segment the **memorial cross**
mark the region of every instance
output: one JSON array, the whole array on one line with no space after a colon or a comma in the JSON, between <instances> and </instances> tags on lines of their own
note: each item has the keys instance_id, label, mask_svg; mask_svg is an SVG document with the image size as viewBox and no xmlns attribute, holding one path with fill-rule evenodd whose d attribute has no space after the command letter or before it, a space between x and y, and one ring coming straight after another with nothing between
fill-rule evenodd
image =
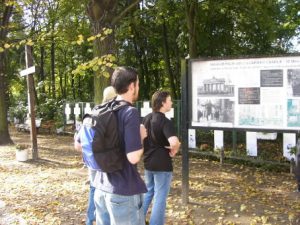
<instances>
[{"instance_id":1,"label":"memorial cross","mask_svg":"<svg viewBox=\"0 0 300 225\"><path fill-rule=\"evenodd\" d=\"M90 104L91 103L86 103L86 105L84 109L84 113L87 114L91 113L92 111Z\"/></svg>"},{"instance_id":2,"label":"memorial cross","mask_svg":"<svg viewBox=\"0 0 300 225\"><path fill-rule=\"evenodd\" d=\"M75 118L77 121L79 118L80 113L81 115L81 108L80 108L78 103L76 103L75 106L74 110Z\"/></svg>"},{"instance_id":3,"label":"memorial cross","mask_svg":"<svg viewBox=\"0 0 300 225\"><path fill-rule=\"evenodd\" d=\"M152 110L150 107L150 105L149 101L144 101L143 103L143 107L141 109L141 117L145 117L146 116L153 111Z\"/></svg>"},{"instance_id":4,"label":"memorial cross","mask_svg":"<svg viewBox=\"0 0 300 225\"><path fill-rule=\"evenodd\" d=\"M31 120L30 133L32 145L32 159L34 160L38 159L37 137L36 123L35 120L35 105L34 84L34 80L33 73L34 75L36 69L33 65L33 51L32 46L26 45L25 47L25 51L26 69L21 71L20 72L20 76L27 76L27 83L28 95L29 115Z\"/></svg>"},{"instance_id":5,"label":"memorial cross","mask_svg":"<svg viewBox=\"0 0 300 225\"><path fill-rule=\"evenodd\" d=\"M65 107L65 109L66 121L68 121L70 117L71 111L70 105L67 103Z\"/></svg>"}]
</instances>

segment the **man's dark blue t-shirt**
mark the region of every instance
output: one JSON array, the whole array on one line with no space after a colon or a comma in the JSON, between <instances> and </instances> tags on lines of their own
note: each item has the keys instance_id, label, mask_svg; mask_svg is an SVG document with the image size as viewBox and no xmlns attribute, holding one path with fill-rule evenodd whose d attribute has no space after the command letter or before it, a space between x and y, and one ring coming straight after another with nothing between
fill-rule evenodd
<instances>
[{"instance_id":1,"label":"man's dark blue t-shirt","mask_svg":"<svg viewBox=\"0 0 300 225\"><path fill-rule=\"evenodd\" d=\"M137 165L131 164L126 158L123 169L112 173L107 173L99 171L98 170L94 181L96 188L106 192L115 194L124 195L132 195L139 194L147 192L146 187L137 169ZM139 114L137 109L131 106L126 106L117 112L118 120L118 124L120 132L121 144L123 143L122 147L126 154L142 149L142 146L140 132L140 125Z\"/></svg>"}]
</instances>

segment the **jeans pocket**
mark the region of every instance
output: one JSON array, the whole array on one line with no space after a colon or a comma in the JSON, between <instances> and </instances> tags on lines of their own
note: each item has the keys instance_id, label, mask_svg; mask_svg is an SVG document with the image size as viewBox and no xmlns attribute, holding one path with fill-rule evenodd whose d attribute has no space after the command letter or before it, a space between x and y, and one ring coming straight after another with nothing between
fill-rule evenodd
<instances>
[{"instance_id":1,"label":"jeans pocket","mask_svg":"<svg viewBox=\"0 0 300 225\"><path fill-rule=\"evenodd\" d=\"M110 200L110 204L112 204L114 206L121 206L130 205L130 198L129 200L128 196L114 195L112 196L111 196Z\"/></svg>"},{"instance_id":2,"label":"jeans pocket","mask_svg":"<svg viewBox=\"0 0 300 225\"><path fill-rule=\"evenodd\" d=\"M142 209L143 205L143 194L139 194L141 195L136 195L136 199L135 197L136 201L136 204L134 205L136 205L138 210Z\"/></svg>"}]
</instances>

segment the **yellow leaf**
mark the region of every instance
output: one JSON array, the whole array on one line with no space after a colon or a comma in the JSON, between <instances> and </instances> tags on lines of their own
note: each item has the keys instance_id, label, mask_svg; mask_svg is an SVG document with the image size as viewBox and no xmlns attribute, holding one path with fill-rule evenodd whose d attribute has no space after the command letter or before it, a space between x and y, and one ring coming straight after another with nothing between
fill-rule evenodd
<instances>
[{"instance_id":1,"label":"yellow leaf","mask_svg":"<svg viewBox=\"0 0 300 225\"><path fill-rule=\"evenodd\" d=\"M4 50L1 46L0 48L0 52L3 52Z\"/></svg>"},{"instance_id":2,"label":"yellow leaf","mask_svg":"<svg viewBox=\"0 0 300 225\"><path fill-rule=\"evenodd\" d=\"M267 216L263 216L262 215L261 220L263 224L267 223L267 222L269 218Z\"/></svg>"},{"instance_id":3,"label":"yellow leaf","mask_svg":"<svg viewBox=\"0 0 300 225\"><path fill-rule=\"evenodd\" d=\"M91 42L89 41L93 41L97 38L94 36L92 36L88 38L87 41Z\"/></svg>"},{"instance_id":4,"label":"yellow leaf","mask_svg":"<svg viewBox=\"0 0 300 225\"><path fill-rule=\"evenodd\" d=\"M104 71L103 74L104 77L109 78L110 76L110 74L106 71Z\"/></svg>"},{"instance_id":5,"label":"yellow leaf","mask_svg":"<svg viewBox=\"0 0 300 225\"><path fill-rule=\"evenodd\" d=\"M108 67L112 67L114 65L111 63L106 63L107 68Z\"/></svg>"},{"instance_id":6,"label":"yellow leaf","mask_svg":"<svg viewBox=\"0 0 300 225\"><path fill-rule=\"evenodd\" d=\"M95 66L94 65L92 69L94 70L92 71L96 71L100 68L96 65Z\"/></svg>"},{"instance_id":7,"label":"yellow leaf","mask_svg":"<svg viewBox=\"0 0 300 225\"><path fill-rule=\"evenodd\" d=\"M78 40L76 41L78 45L80 45L84 42L84 38L83 35L79 34L81 35L78 35Z\"/></svg>"},{"instance_id":8,"label":"yellow leaf","mask_svg":"<svg viewBox=\"0 0 300 225\"><path fill-rule=\"evenodd\" d=\"M242 204L240 207L240 211L242 212L247 208L246 205Z\"/></svg>"},{"instance_id":9,"label":"yellow leaf","mask_svg":"<svg viewBox=\"0 0 300 225\"><path fill-rule=\"evenodd\" d=\"M9 47L10 49L10 44L6 43L4 46L4 48L8 49Z\"/></svg>"},{"instance_id":10,"label":"yellow leaf","mask_svg":"<svg viewBox=\"0 0 300 225\"><path fill-rule=\"evenodd\" d=\"M288 218L290 222L294 220L295 219L295 215L293 213L289 213L289 214Z\"/></svg>"},{"instance_id":11,"label":"yellow leaf","mask_svg":"<svg viewBox=\"0 0 300 225\"><path fill-rule=\"evenodd\" d=\"M100 59L97 61L98 65L103 65L103 63L102 59Z\"/></svg>"},{"instance_id":12,"label":"yellow leaf","mask_svg":"<svg viewBox=\"0 0 300 225\"><path fill-rule=\"evenodd\" d=\"M33 46L34 43L33 42L31 39L29 39L26 44L26 45Z\"/></svg>"},{"instance_id":13,"label":"yellow leaf","mask_svg":"<svg viewBox=\"0 0 300 225\"><path fill-rule=\"evenodd\" d=\"M104 32L105 35L111 34L112 33L112 29L105 29Z\"/></svg>"}]
</instances>

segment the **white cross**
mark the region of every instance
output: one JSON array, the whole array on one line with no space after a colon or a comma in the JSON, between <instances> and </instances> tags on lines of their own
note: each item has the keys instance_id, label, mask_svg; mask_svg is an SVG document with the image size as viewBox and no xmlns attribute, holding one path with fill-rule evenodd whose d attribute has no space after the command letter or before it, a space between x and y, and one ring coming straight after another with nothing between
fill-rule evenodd
<instances>
[{"instance_id":1,"label":"white cross","mask_svg":"<svg viewBox=\"0 0 300 225\"><path fill-rule=\"evenodd\" d=\"M27 76L27 75L35 73L35 66L31 66L33 67L30 67L24 70L20 71L20 76Z\"/></svg>"},{"instance_id":2,"label":"white cross","mask_svg":"<svg viewBox=\"0 0 300 225\"><path fill-rule=\"evenodd\" d=\"M78 103L76 103L75 106L74 110L75 118L77 119L81 113L81 110Z\"/></svg>"},{"instance_id":3,"label":"white cross","mask_svg":"<svg viewBox=\"0 0 300 225\"><path fill-rule=\"evenodd\" d=\"M144 101L143 104L143 108L141 108L141 117L145 117L146 116L153 111L152 110L150 107L150 105L149 101Z\"/></svg>"},{"instance_id":4,"label":"white cross","mask_svg":"<svg viewBox=\"0 0 300 225\"><path fill-rule=\"evenodd\" d=\"M86 103L86 105L84 109L84 113L87 114L91 113L92 109L91 108L90 103Z\"/></svg>"},{"instance_id":5,"label":"white cross","mask_svg":"<svg viewBox=\"0 0 300 225\"><path fill-rule=\"evenodd\" d=\"M71 111L71 109L68 103L67 102L65 109L66 120L68 121L70 117Z\"/></svg>"}]
</instances>

